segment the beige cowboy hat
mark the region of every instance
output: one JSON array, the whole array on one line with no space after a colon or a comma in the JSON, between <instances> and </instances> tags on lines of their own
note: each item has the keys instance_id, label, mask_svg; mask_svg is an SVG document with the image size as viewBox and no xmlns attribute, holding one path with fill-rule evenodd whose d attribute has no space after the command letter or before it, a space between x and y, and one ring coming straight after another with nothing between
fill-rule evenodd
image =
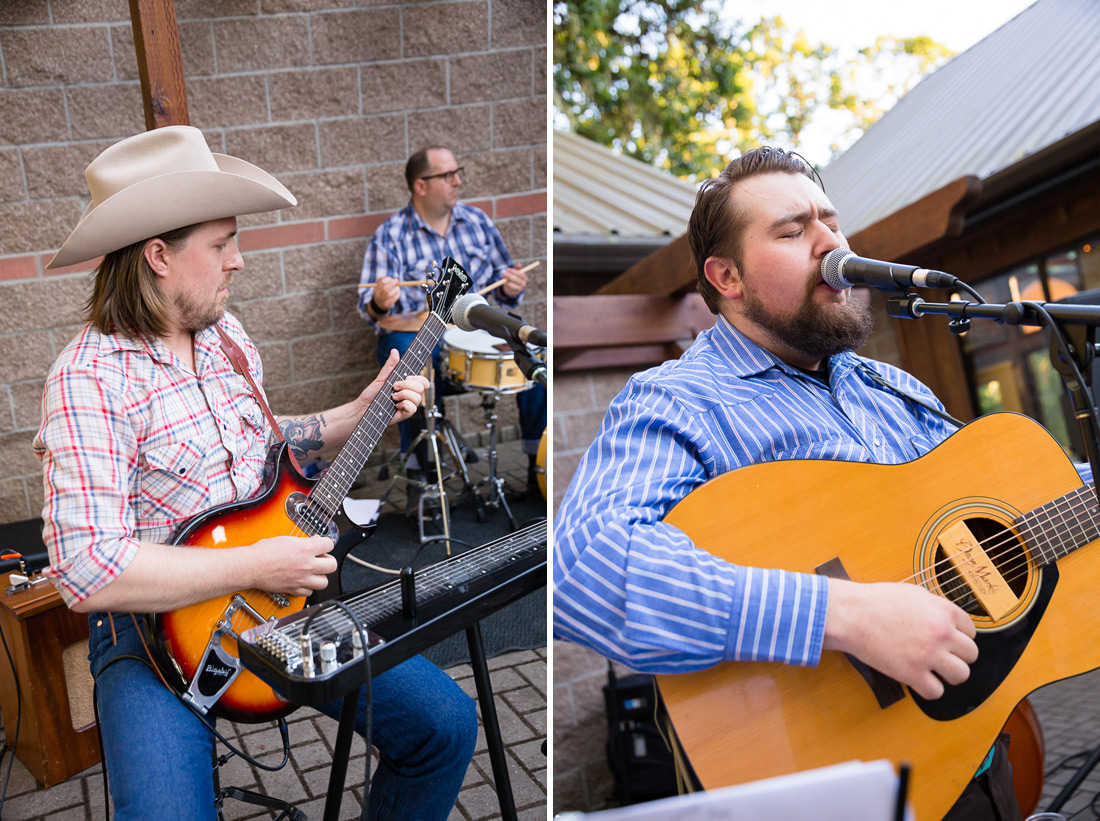
<instances>
[{"instance_id":1,"label":"beige cowboy hat","mask_svg":"<svg viewBox=\"0 0 1100 821\"><path fill-rule=\"evenodd\" d=\"M167 126L142 133L113 144L92 161L85 171L92 202L47 268L53 269L83 262L171 230L206 221L296 206L296 198L272 176L244 160L211 152L200 129L188 126Z\"/></svg>"}]
</instances>

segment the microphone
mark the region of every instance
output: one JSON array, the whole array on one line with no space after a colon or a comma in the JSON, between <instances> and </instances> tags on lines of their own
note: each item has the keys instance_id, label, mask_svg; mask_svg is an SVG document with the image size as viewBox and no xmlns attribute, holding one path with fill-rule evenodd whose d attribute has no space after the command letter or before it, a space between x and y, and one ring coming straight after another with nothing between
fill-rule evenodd
<instances>
[{"instance_id":1,"label":"microphone","mask_svg":"<svg viewBox=\"0 0 1100 821\"><path fill-rule=\"evenodd\" d=\"M821 263L821 276L828 285L838 290L842 290L856 284L863 284L880 289L894 291L914 287L953 287L958 281L957 277L943 272L860 257L845 248L837 248L825 255Z\"/></svg>"},{"instance_id":2,"label":"microphone","mask_svg":"<svg viewBox=\"0 0 1100 821\"><path fill-rule=\"evenodd\" d=\"M499 336L513 336L523 343L543 347L547 345L547 332L538 329L517 316L510 314L489 306L486 300L480 294L467 294L455 300L451 314L451 321L462 330L469 331L480 329Z\"/></svg>"}]
</instances>

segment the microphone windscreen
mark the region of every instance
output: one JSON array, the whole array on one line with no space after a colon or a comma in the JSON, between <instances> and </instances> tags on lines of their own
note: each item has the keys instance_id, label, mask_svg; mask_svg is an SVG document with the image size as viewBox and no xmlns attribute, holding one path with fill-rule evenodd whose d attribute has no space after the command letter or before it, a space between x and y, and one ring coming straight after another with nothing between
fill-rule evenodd
<instances>
[{"instance_id":1,"label":"microphone windscreen","mask_svg":"<svg viewBox=\"0 0 1100 821\"><path fill-rule=\"evenodd\" d=\"M469 313L472 308L478 305L486 305L488 304L484 297L475 293L460 296L453 304L451 314L451 322L464 331L472 331L479 330L469 321Z\"/></svg>"},{"instance_id":2,"label":"microphone windscreen","mask_svg":"<svg viewBox=\"0 0 1100 821\"><path fill-rule=\"evenodd\" d=\"M843 276L842 272L843 264L847 258L857 256L851 251L844 248L837 248L828 253L821 261L821 275L825 282L832 288L840 290L850 287L852 283L848 282Z\"/></svg>"}]
</instances>

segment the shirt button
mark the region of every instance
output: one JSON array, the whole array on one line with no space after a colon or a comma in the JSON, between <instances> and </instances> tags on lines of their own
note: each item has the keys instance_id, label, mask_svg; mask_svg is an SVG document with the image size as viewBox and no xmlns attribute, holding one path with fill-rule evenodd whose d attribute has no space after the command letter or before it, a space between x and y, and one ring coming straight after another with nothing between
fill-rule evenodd
<instances>
[{"instance_id":1,"label":"shirt button","mask_svg":"<svg viewBox=\"0 0 1100 821\"><path fill-rule=\"evenodd\" d=\"M883 441L879 438L875 438L873 441L874 446L877 447L881 447Z\"/></svg>"}]
</instances>

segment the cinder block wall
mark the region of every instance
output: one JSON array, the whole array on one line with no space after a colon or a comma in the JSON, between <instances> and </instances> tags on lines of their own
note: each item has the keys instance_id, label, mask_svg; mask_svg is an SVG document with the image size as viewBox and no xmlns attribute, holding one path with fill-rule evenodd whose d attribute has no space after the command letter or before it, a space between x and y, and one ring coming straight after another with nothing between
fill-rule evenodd
<instances>
[{"instance_id":1,"label":"cinder block wall","mask_svg":"<svg viewBox=\"0 0 1100 821\"><path fill-rule=\"evenodd\" d=\"M264 358L268 393L277 414L317 410L351 399L377 370L373 333L354 311L362 255L376 226L408 201L402 172L406 157L423 144L450 144L466 170L462 196L494 217L514 257L521 262L542 259L526 296L524 317L546 327L546 5L544 0L361 1L341 0L177 0L176 7L191 124L203 130L213 150L242 157L273 173L299 198L298 208L240 219L245 268L231 289L231 307L256 341ZM15 0L0 3L0 458L7 468L0 482L0 524L38 516L42 506L41 474L29 445L40 422L42 385L50 364L79 328L91 265L46 273L45 266L88 204L83 169L105 146L146 128L127 0ZM484 429L477 396L449 398L448 412L468 433ZM515 423L514 401L499 405L504 425Z\"/></svg>"}]
</instances>

